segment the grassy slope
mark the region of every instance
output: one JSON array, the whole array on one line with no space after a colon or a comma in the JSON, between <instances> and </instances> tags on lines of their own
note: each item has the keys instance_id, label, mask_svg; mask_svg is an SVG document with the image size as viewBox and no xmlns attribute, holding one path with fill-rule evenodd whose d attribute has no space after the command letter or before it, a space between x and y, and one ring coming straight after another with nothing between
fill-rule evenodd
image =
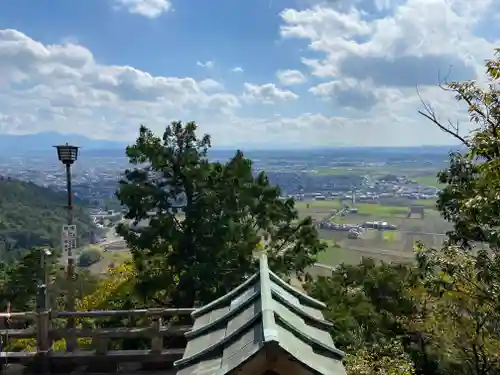
<instances>
[{"instance_id":1,"label":"grassy slope","mask_svg":"<svg viewBox=\"0 0 500 375\"><path fill-rule=\"evenodd\" d=\"M111 264L115 267L119 266L132 259L132 256L130 252L126 250L119 251L103 251L103 258L98 262L90 266L89 269L92 273L97 273L95 274L107 272Z\"/></svg>"}]
</instances>

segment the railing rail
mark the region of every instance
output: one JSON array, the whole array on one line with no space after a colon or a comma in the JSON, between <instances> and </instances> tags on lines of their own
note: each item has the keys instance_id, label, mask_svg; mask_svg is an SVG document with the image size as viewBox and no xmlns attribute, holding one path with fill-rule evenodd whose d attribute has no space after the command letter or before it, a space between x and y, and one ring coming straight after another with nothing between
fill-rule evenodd
<instances>
[{"instance_id":1,"label":"railing rail","mask_svg":"<svg viewBox=\"0 0 500 375\"><path fill-rule=\"evenodd\" d=\"M112 367L116 368L117 364L124 362L137 362L143 364L150 363L170 365L176 360L181 358L185 347L184 334L191 329L192 324L190 316L194 309L186 308L153 308L149 309L125 310L61 311L41 310L37 312L26 312L0 313L0 319L9 319L13 321L36 321L32 327L24 329L0 329L0 335L3 345L0 361L4 363L19 363L29 366L34 366L38 371L58 372L57 367L62 368L66 371L71 370L67 367L82 365L90 366L95 365L100 369ZM146 318L150 322L145 326L101 328L90 327L80 323L76 329L60 328L57 320L64 319L84 320L86 318L113 318L124 317ZM150 348L142 350L110 350L110 340L138 338L150 340ZM4 349L11 341L21 339L36 339L36 351L26 352L9 352ZM79 339L90 339L89 345L69 351L67 345L65 351L55 351L53 343L64 338L67 342L75 342ZM176 345L165 345L165 338L179 338ZM185 317L185 319L174 319L177 317Z\"/></svg>"}]
</instances>

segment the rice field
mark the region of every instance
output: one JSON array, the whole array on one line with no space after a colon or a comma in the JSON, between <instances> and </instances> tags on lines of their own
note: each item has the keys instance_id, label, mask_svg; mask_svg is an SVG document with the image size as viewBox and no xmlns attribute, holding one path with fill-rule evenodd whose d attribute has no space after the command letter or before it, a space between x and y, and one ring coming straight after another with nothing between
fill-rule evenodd
<instances>
[{"instance_id":1,"label":"rice field","mask_svg":"<svg viewBox=\"0 0 500 375\"><path fill-rule=\"evenodd\" d=\"M443 188L441 187L445 186L439 183L436 175L429 175L427 176L415 177L411 179L411 180L419 183L425 186L432 187Z\"/></svg>"},{"instance_id":2,"label":"rice field","mask_svg":"<svg viewBox=\"0 0 500 375\"><path fill-rule=\"evenodd\" d=\"M413 249L418 240L430 247L440 247L445 239L444 233L450 229L450 224L445 221L435 209L435 200L417 200L411 201L411 205L422 205L426 207L424 218L407 218L408 206L389 205L360 202L355 205L359 212L335 217L331 220L337 223L354 224L361 224L367 221L384 221L397 226L400 230L390 231L367 230L359 239L347 239L347 232L323 229L319 230L319 234L322 239L326 240L329 246L327 250L319 256L318 262L333 266L343 263L356 264L364 257L393 262L408 262L414 259ZM297 206L301 216L309 215L317 222L326 218L341 206L339 200L323 201L298 202Z\"/></svg>"}]
</instances>

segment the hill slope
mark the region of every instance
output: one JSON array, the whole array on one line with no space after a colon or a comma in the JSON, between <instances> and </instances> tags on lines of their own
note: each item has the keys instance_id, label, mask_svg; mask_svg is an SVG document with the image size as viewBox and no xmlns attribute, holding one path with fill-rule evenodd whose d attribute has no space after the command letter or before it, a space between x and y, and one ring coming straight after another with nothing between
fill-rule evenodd
<instances>
[{"instance_id":1,"label":"hill slope","mask_svg":"<svg viewBox=\"0 0 500 375\"><path fill-rule=\"evenodd\" d=\"M48 246L59 249L61 228L66 222L67 212L65 205L65 194L30 183L0 177L0 259L5 260L15 259L24 250L36 246ZM90 233L95 228L86 210L78 206L78 200L74 212L74 221L77 226L81 245L89 241Z\"/></svg>"}]
</instances>

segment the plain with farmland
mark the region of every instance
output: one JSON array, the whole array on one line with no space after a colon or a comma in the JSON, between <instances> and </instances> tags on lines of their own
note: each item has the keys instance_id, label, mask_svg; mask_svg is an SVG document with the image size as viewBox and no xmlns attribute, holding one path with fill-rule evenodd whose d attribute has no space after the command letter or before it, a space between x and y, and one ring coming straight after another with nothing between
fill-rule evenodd
<instances>
[{"instance_id":1,"label":"plain with farmland","mask_svg":"<svg viewBox=\"0 0 500 375\"><path fill-rule=\"evenodd\" d=\"M328 244L328 248L319 256L318 262L332 267L342 263L357 264L364 256L380 260L404 262L414 259L414 247L418 240L431 247L440 247L445 238L445 234L450 228L450 224L441 217L436 209L436 201L440 186L436 174L445 166L446 150L433 148L429 150L385 149L373 151L369 149L357 150L332 150L314 151L314 156L305 151L298 152L288 151L256 151L247 153L255 160L253 169L266 171L271 182L280 186L283 197L293 197L300 218L310 216L316 225L322 239ZM131 258L125 244L114 232L114 225L121 220L120 207L117 200L106 198L106 209L114 208L110 215L93 214L98 226L107 227L106 234L90 250L95 258L96 249L100 249L99 261L92 262L90 269L100 273ZM215 151L211 157L224 160L224 152ZM101 191L97 188L93 191L109 197L113 191ZM102 156L102 165L106 165L107 156ZM181 207L178 215L182 215Z\"/></svg>"}]
</instances>

